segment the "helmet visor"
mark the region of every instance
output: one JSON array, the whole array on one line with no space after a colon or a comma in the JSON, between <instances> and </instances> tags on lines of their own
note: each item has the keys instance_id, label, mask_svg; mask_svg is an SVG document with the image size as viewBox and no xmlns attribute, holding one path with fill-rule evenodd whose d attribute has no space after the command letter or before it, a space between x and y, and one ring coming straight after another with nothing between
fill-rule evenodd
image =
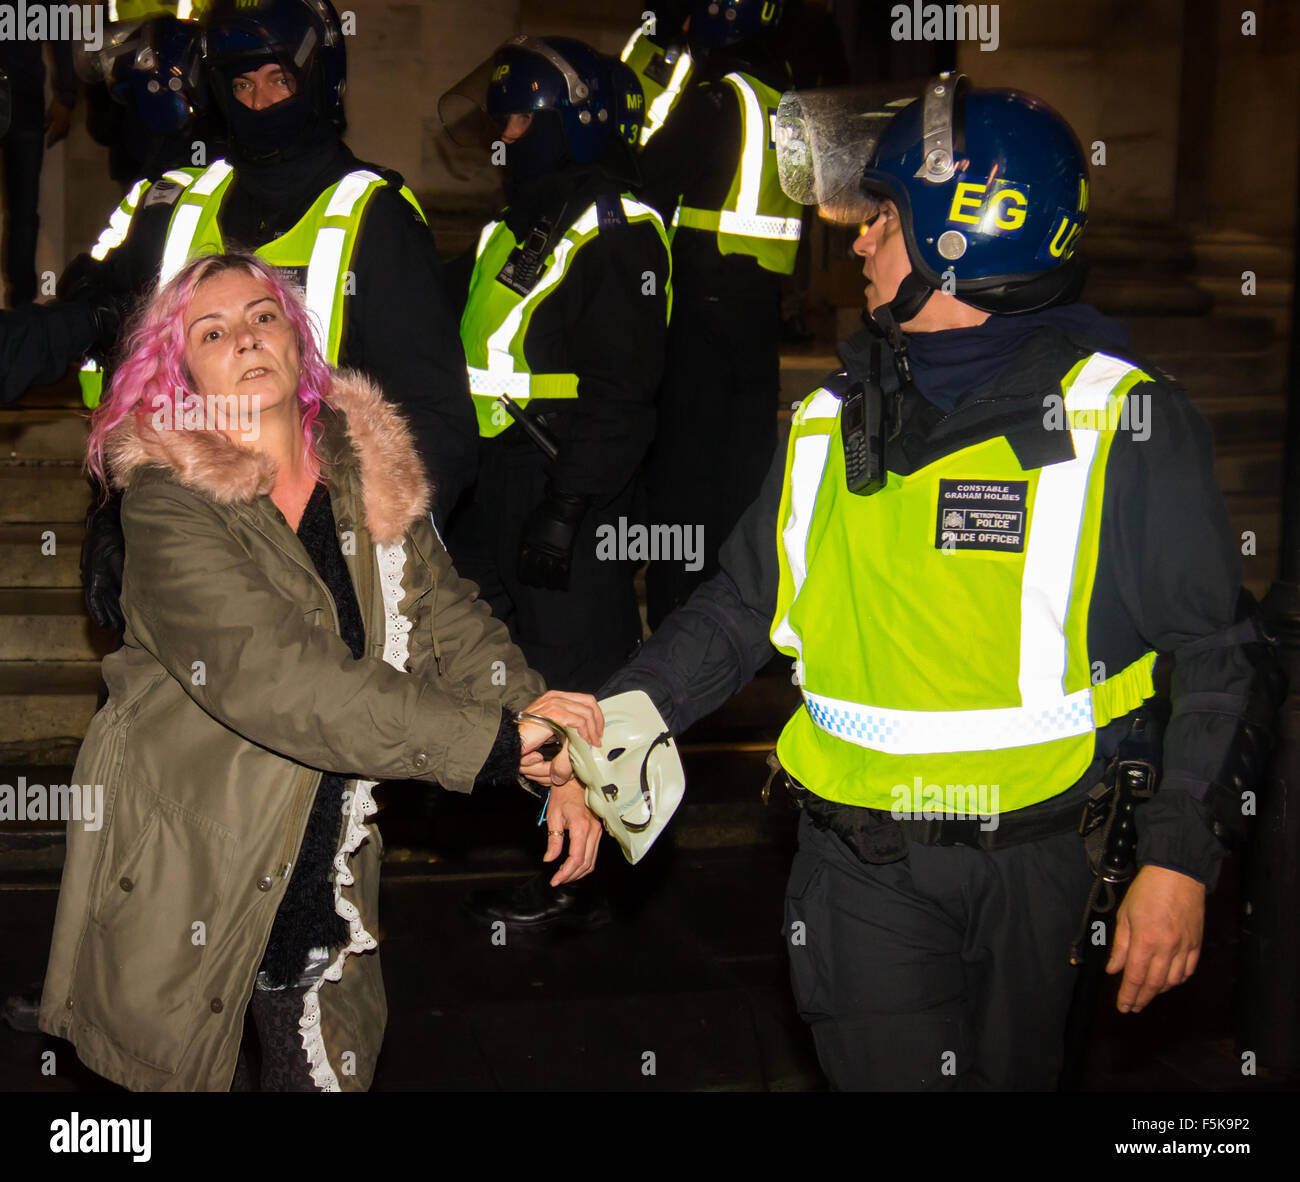
<instances>
[{"instance_id":1,"label":"helmet visor","mask_svg":"<svg viewBox=\"0 0 1300 1182\"><path fill-rule=\"evenodd\" d=\"M114 22L108 25L100 49L90 50L84 42L73 41L71 48L72 65L78 79L92 85L110 80L120 59L128 55L135 56L142 46L142 28L144 20Z\"/></svg>"},{"instance_id":2,"label":"helmet visor","mask_svg":"<svg viewBox=\"0 0 1300 1182\"><path fill-rule=\"evenodd\" d=\"M779 180L786 195L800 204L818 206L820 217L838 224L856 224L869 220L877 212L878 200L860 187L863 171L895 114L913 100L920 86L907 83L893 83L883 86L831 88L788 92L781 98L776 114L775 137Z\"/></svg>"},{"instance_id":3,"label":"helmet visor","mask_svg":"<svg viewBox=\"0 0 1300 1182\"><path fill-rule=\"evenodd\" d=\"M484 146L500 135L505 126L488 115L487 98L494 71L494 58L489 57L482 62L456 83L438 99L438 115L450 139L457 147L468 148Z\"/></svg>"}]
</instances>

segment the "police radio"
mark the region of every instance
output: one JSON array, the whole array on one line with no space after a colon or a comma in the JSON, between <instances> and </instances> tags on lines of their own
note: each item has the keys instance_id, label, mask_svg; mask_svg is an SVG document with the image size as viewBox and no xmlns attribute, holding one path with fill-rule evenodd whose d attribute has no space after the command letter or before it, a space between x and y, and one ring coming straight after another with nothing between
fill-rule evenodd
<instances>
[{"instance_id":1,"label":"police radio","mask_svg":"<svg viewBox=\"0 0 1300 1182\"><path fill-rule=\"evenodd\" d=\"M847 487L851 493L865 496L878 492L887 481L884 459L885 423L884 397L880 382L880 367L879 350L872 348L868 381L855 381L850 387L842 403L840 421Z\"/></svg>"}]
</instances>

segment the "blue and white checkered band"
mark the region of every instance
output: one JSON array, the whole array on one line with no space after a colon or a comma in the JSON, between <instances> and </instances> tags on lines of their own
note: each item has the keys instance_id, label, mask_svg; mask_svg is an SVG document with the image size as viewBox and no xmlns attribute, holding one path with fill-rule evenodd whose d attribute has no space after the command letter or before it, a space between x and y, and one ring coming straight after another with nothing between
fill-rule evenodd
<instances>
[{"instance_id":1,"label":"blue and white checkered band","mask_svg":"<svg viewBox=\"0 0 1300 1182\"><path fill-rule=\"evenodd\" d=\"M1045 706L946 711L911 711L869 707L817 694L804 688L804 703L814 724L827 733L856 745L894 754L954 753L1017 747L1089 733L1095 728L1091 691L1083 689Z\"/></svg>"},{"instance_id":2,"label":"blue and white checkered band","mask_svg":"<svg viewBox=\"0 0 1300 1182\"><path fill-rule=\"evenodd\" d=\"M826 705L819 701L808 700L808 708L814 722L822 729L834 735L869 746L879 746L894 735L896 729L888 718L866 711L856 712Z\"/></svg>"}]
</instances>

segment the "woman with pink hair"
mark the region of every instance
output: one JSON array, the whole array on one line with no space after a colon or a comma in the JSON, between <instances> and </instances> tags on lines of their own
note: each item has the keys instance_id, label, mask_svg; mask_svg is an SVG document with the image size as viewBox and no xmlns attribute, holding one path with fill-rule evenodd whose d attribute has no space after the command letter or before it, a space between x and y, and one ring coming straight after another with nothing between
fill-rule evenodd
<instances>
[{"instance_id":1,"label":"woman with pink hair","mask_svg":"<svg viewBox=\"0 0 1300 1182\"><path fill-rule=\"evenodd\" d=\"M598 743L604 720L589 696L549 693L467 582L459 580L429 519L431 492L404 421L365 378L324 365L302 302L270 266L250 254L202 256L181 270L136 317L108 396L93 415L86 467L124 495L123 647L103 661L110 699L92 721L78 758L76 782L104 787L102 826L72 824L40 1017L42 1030L71 1040L87 1066L131 1089L212 1090L251 1086L252 1071L241 1045L246 1010L256 1025L262 1090L361 1090L369 1086L384 1033L386 1006L374 934L381 844L370 789L380 779L436 781L450 791L516 778L521 761L551 737L549 729L516 720L523 708L557 719ZM600 831L563 754L549 765L546 862L569 849L552 882L573 881L593 868Z\"/></svg>"}]
</instances>

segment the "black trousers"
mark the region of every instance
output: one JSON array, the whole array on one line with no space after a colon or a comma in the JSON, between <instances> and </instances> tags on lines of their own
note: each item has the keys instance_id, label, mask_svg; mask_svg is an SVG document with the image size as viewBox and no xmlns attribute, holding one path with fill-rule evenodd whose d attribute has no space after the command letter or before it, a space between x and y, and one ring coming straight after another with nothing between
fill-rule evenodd
<instances>
[{"instance_id":1,"label":"black trousers","mask_svg":"<svg viewBox=\"0 0 1300 1182\"><path fill-rule=\"evenodd\" d=\"M801 1016L810 1024L822 1068L835 1090L1053 1090L1063 1063L1065 1027L1078 970L1068 964L1068 949L1082 915L1091 882L1082 839L1075 832L990 852L960 846L929 847L912 844L905 860L876 867L862 863L837 836L817 829L801 814L798 849L787 886L785 927L794 993Z\"/></svg>"},{"instance_id":2,"label":"black trousers","mask_svg":"<svg viewBox=\"0 0 1300 1182\"><path fill-rule=\"evenodd\" d=\"M524 522L545 497L547 459L530 442L500 437L483 442L478 482L458 513L446 542L458 574L475 582L495 615L507 625L512 639L552 688L592 693L623 664L642 637L634 584L637 563L606 558L597 530L611 524L617 538L618 518L633 516L631 484L607 506L589 511L579 532L572 556L569 589L561 591L529 586L518 578L517 567Z\"/></svg>"},{"instance_id":3,"label":"black trousers","mask_svg":"<svg viewBox=\"0 0 1300 1182\"><path fill-rule=\"evenodd\" d=\"M676 287L664 375L659 392L656 437L646 463L646 505L649 524L703 526L703 568L692 572L679 562L651 562L647 572L648 621L652 629L699 584L717 571L720 546L759 491L776 447L779 388L780 277L755 268L753 287L721 297Z\"/></svg>"},{"instance_id":4,"label":"black trousers","mask_svg":"<svg viewBox=\"0 0 1300 1182\"><path fill-rule=\"evenodd\" d=\"M35 300L37 293L36 254L39 225L39 187L44 148L44 111L42 97L16 92L12 97L12 117L10 129L0 144L4 167L4 191L6 226L3 257L3 268L9 306L15 307Z\"/></svg>"}]
</instances>

